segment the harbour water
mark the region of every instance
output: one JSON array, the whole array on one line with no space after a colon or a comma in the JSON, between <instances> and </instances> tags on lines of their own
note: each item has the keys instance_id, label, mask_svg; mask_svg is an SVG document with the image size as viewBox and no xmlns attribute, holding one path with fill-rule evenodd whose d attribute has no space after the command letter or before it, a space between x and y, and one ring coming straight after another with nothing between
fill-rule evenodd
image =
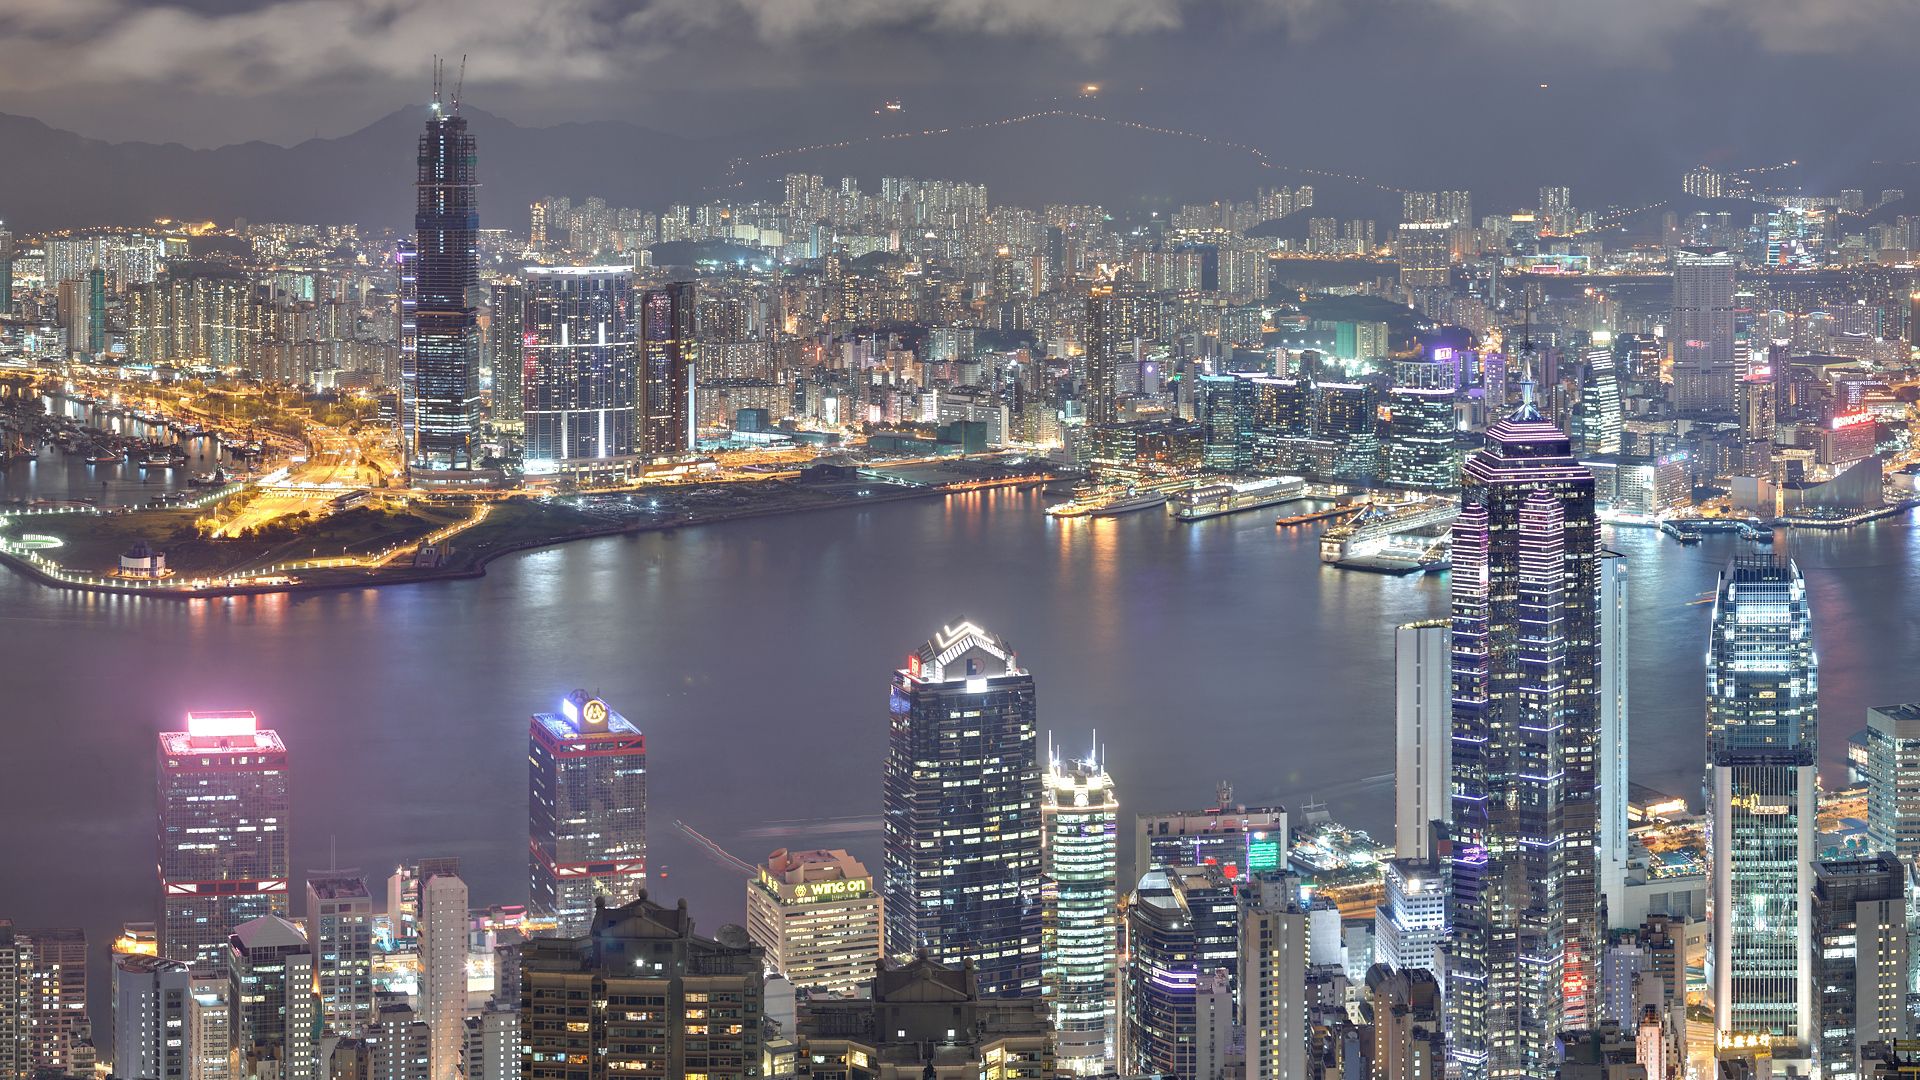
<instances>
[{"instance_id":1,"label":"harbour water","mask_svg":"<svg viewBox=\"0 0 1920 1080\"><path fill-rule=\"evenodd\" d=\"M656 895L687 898L706 929L743 918L743 878L679 829L678 821L748 862L779 846L848 847L877 874L888 674L941 623L968 617L1005 635L1037 680L1042 723L1075 752L1099 735L1126 812L1207 805L1223 779L1244 803L1326 801L1335 817L1386 836L1391 824L1391 627L1444 613L1445 575L1396 577L1340 571L1320 563L1317 529L1275 529L1270 511L1184 524L1160 512L1064 521L1045 516L1046 494L1005 490L583 542L502 559L483 579L332 593L183 602L68 594L0 573L0 720L7 744L0 763L0 913L23 925L80 925L102 943L125 921L154 918L155 735L193 708L254 708L291 748L293 870L354 866L379 879L403 858L458 855L477 904L526 899L526 720L576 686L603 694L648 736L650 844ZM1779 534L1808 572L1822 664L1822 745L1828 778L1841 776L1844 742L1871 705L1920 698L1920 553L1912 514L1846 532ZM1688 794L1700 775L1707 605L1696 604L1728 556L1757 549L1727 534L1684 548L1651 529L1620 528L1607 541L1631 561L1633 773L1641 782Z\"/></svg>"}]
</instances>

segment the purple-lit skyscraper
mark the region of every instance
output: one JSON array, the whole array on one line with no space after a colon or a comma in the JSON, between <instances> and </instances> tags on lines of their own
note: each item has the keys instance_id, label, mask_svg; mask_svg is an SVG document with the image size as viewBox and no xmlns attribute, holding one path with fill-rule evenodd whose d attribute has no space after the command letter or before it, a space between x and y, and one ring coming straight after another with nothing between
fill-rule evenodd
<instances>
[{"instance_id":1,"label":"purple-lit skyscraper","mask_svg":"<svg viewBox=\"0 0 1920 1080\"><path fill-rule=\"evenodd\" d=\"M215 975L226 971L229 936L237 925L268 915L288 914L288 781L286 748L276 732L260 727L252 711L189 712L185 730L159 734L159 839L158 864L162 917L158 933L161 956L190 965L196 974Z\"/></svg>"},{"instance_id":2,"label":"purple-lit skyscraper","mask_svg":"<svg viewBox=\"0 0 1920 1080\"><path fill-rule=\"evenodd\" d=\"M1462 511L1454 527L1452 561L1453 787L1451 939L1448 946L1448 1050L1464 1080L1554 1076L1553 1033L1593 1024L1599 926L1596 864L1598 711L1598 573L1594 477L1572 455L1569 437L1528 407L1487 429L1485 447L1469 455L1463 470Z\"/></svg>"},{"instance_id":3,"label":"purple-lit skyscraper","mask_svg":"<svg viewBox=\"0 0 1920 1080\"><path fill-rule=\"evenodd\" d=\"M597 898L614 908L637 900L646 881L646 747L642 732L604 701L578 689L561 701L560 712L534 715L530 725L530 886L533 906L556 915L561 937L586 934Z\"/></svg>"}]
</instances>

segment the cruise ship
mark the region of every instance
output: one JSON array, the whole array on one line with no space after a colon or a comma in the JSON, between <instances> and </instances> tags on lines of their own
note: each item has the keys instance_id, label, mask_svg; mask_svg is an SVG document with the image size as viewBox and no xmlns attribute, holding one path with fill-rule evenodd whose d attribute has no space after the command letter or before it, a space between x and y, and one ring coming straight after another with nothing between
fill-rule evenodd
<instances>
[{"instance_id":1,"label":"cruise ship","mask_svg":"<svg viewBox=\"0 0 1920 1080\"><path fill-rule=\"evenodd\" d=\"M1186 488L1186 482L1162 482L1146 485L1103 484L1078 490L1070 501L1047 507L1046 514L1057 517L1110 517L1166 504L1169 496Z\"/></svg>"},{"instance_id":2,"label":"cruise ship","mask_svg":"<svg viewBox=\"0 0 1920 1080\"><path fill-rule=\"evenodd\" d=\"M1374 504L1353 518L1328 530L1321 538L1321 557L1323 562L1336 564L1379 555L1398 541L1405 547L1407 538L1436 541L1459 515L1458 499L1435 497L1395 504ZM1411 546L1429 547L1426 543Z\"/></svg>"},{"instance_id":3,"label":"cruise ship","mask_svg":"<svg viewBox=\"0 0 1920 1080\"><path fill-rule=\"evenodd\" d=\"M1284 476L1243 482L1202 485L1173 496L1167 503L1169 514L1182 521L1196 521L1241 511L1271 506L1305 497L1306 483L1302 477Z\"/></svg>"}]
</instances>

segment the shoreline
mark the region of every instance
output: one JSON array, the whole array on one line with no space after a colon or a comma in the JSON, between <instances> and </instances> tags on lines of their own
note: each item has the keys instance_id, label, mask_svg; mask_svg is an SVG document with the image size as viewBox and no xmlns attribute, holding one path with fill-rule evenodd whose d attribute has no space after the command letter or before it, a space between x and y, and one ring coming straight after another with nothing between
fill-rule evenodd
<instances>
[{"instance_id":1,"label":"shoreline","mask_svg":"<svg viewBox=\"0 0 1920 1080\"><path fill-rule=\"evenodd\" d=\"M183 601L280 594L309 593L482 578L491 562L511 555L586 540L667 532L765 517L823 512L885 503L949 496L983 490L1045 486L1051 479L1023 478L1015 481L961 488L934 486L906 489L810 506L759 507L730 510L692 520L612 525L516 542L474 556L474 563L454 569L416 569L368 574L360 579L251 585L227 585L196 589L135 586L120 588L65 580L52 576L43 568L12 553L0 550L0 564L44 587L85 593Z\"/></svg>"}]
</instances>

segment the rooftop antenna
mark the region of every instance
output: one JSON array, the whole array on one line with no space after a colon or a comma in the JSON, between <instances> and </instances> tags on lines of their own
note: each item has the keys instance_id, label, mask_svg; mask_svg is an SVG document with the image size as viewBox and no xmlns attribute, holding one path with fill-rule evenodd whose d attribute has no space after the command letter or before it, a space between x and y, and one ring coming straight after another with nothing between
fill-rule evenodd
<instances>
[{"instance_id":1,"label":"rooftop antenna","mask_svg":"<svg viewBox=\"0 0 1920 1080\"><path fill-rule=\"evenodd\" d=\"M1531 306L1533 295L1531 282L1523 285L1523 336L1521 346L1521 404L1513 419L1520 420L1536 420L1540 419L1535 403L1532 365L1534 357L1533 344L1531 338Z\"/></svg>"},{"instance_id":2,"label":"rooftop antenna","mask_svg":"<svg viewBox=\"0 0 1920 1080\"><path fill-rule=\"evenodd\" d=\"M464 70L466 63L467 55L463 53L451 102L451 111L456 114L458 113L464 81Z\"/></svg>"}]
</instances>

